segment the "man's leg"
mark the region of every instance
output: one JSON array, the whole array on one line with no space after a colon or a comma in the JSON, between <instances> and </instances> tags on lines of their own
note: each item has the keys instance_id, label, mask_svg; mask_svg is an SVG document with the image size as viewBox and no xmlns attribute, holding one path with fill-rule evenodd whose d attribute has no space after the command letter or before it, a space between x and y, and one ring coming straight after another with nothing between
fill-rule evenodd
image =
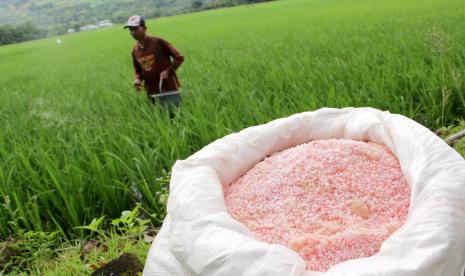
<instances>
[{"instance_id":1,"label":"man's leg","mask_svg":"<svg viewBox=\"0 0 465 276\"><path fill-rule=\"evenodd\" d=\"M171 95L168 95L160 97L160 102L162 106L168 108L170 118L173 119L175 116L175 110L179 108L181 103L181 98L180 94L175 94Z\"/></svg>"},{"instance_id":2,"label":"man's leg","mask_svg":"<svg viewBox=\"0 0 465 276\"><path fill-rule=\"evenodd\" d=\"M152 95L147 94L147 98L148 100L151 104L155 104L156 102L156 98L152 97L150 96Z\"/></svg>"}]
</instances>

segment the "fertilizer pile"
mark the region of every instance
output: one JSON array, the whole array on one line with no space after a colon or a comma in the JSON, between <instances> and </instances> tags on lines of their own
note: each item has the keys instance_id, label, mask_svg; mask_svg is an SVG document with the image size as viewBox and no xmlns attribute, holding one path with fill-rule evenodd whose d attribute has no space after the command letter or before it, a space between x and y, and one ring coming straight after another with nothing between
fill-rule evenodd
<instances>
[{"instance_id":1,"label":"fertilizer pile","mask_svg":"<svg viewBox=\"0 0 465 276\"><path fill-rule=\"evenodd\" d=\"M333 265L346 260L370 256L378 252L381 245L389 236L403 224L407 216L410 201L410 189L401 171L398 159L384 146L369 142L330 139L314 141L291 148L275 154L258 163L247 173L227 187L224 192L226 204L229 212L235 219L246 225L257 239L269 243L281 244L297 251L307 263L307 270L326 271Z\"/></svg>"}]
</instances>

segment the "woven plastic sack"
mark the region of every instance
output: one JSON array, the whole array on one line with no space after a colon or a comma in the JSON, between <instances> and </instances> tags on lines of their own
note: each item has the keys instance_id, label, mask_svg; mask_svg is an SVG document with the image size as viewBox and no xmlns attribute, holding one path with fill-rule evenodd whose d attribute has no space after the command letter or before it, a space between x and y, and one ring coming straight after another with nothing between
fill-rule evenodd
<instances>
[{"instance_id":1,"label":"woven plastic sack","mask_svg":"<svg viewBox=\"0 0 465 276\"><path fill-rule=\"evenodd\" d=\"M159 234L153 243L146 261L144 275L203 275L231 275L276 276L280 275L319 276L340 275L355 276L361 275L380 276L454 276L463 275L463 265L465 261L465 162L463 158L433 133L419 124L403 116L368 108L356 108L334 109L325 108L312 112L302 113L246 129L217 140L185 160L176 162L173 168L168 205L168 215ZM399 160L403 172L411 188L411 203L406 223L389 237L374 256L346 261L333 266L326 272L306 271L305 262L296 252L281 245L269 244L256 240L245 226L231 217L227 212L223 195L223 185L229 184L248 171L255 164L271 154L312 140L340 138L374 142L386 145Z\"/></svg>"}]
</instances>

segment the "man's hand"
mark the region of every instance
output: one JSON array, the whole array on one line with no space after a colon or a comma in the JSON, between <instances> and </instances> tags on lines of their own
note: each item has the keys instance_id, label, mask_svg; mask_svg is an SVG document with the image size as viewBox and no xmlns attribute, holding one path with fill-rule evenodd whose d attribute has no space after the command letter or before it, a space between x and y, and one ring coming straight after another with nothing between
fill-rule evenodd
<instances>
[{"instance_id":1,"label":"man's hand","mask_svg":"<svg viewBox=\"0 0 465 276\"><path fill-rule=\"evenodd\" d=\"M136 91L140 91L142 87L142 83L140 79L135 79L133 85L135 87Z\"/></svg>"},{"instance_id":2,"label":"man's hand","mask_svg":"<svg viewBox=\"0 0 465 276\"><path fill-rule=\"evenodd\" d=\"M170 74L169 70L164 70L162 73L161 71L160 78L164 80L168 79Z\"/></svg>"}]
</instances>

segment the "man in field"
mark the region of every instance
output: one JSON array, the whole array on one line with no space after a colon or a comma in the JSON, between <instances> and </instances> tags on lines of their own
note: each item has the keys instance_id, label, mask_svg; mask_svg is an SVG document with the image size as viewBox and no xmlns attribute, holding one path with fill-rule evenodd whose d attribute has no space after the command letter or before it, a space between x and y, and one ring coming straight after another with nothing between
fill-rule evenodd
<instances>
[{"instance_id":1,"label":"man in field","mask_svg":"<svg viewBox=\"0 0 465 276\"><path fill-rule=\"evenodd\" d=\"M163 105L172 105L179 106L180 102L180 84L174 71L182 64L184 58L175 47L165 40L161 38L146 35L147 28L144 19L137 15L132 15L128 20L124 28L129 28L130 34L137 42L132 51L132 57L135 74L134 85L136 91L140 91L143 85L149 99L153 102L159 102Z\"/></svg>"}]
</instances>

